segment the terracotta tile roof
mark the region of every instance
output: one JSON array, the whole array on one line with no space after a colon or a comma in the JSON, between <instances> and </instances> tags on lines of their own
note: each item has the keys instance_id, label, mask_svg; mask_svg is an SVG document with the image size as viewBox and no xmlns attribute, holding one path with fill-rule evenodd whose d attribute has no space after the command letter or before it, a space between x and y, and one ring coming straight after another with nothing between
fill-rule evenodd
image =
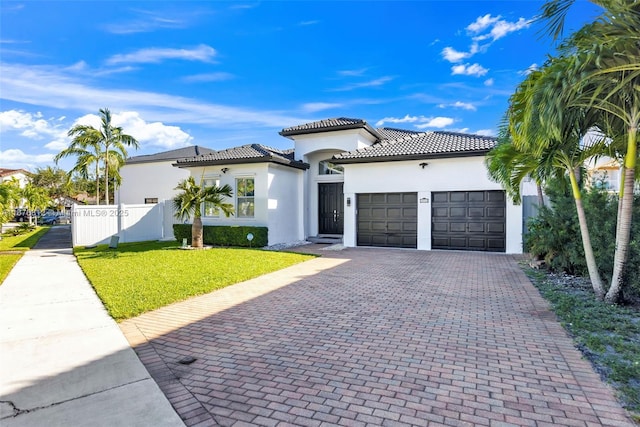
<instances>
[{"instance_id":1,"label":"terracotta tile roof","mask_svg":"<svg viewBox=\"0 0 640 427\"><path fill-rule=\"evenodd\" d=\"M357 162L402 160L417 159L433 157L450 157L476 155L485 153L495 146L496 138L486 136L437 131L414 133L409 130L405 136L390 140L386 139L364 148L355 151L343 153L333 156L337 163L350 163ZM392 132L386 132L386 135L392 136L402 132L397 129Z\"/></svg>"},{"instance_id":2,"label":"terracotta tile roof","mask_svg":"<svg viewBox=\"0 0 640 427\"><path fill-rule=\"evenodd\" d=\"M213 153L215 150L195 145L154 154L137 156L131 157L126 160L127 164L168 161L174 161L179 159L195 157L200 155Z\"/></svg>"},{"instance_id":3,"label":"terracotta tile roof","mask_svg":"<svg viewBox=\"0 0 640 427\"><path fill-rule=\"evenodd\" d=\"M21 173L27 176L31 176L33 174L32 173L26 170L22 169L16 169L0 168L0 177L5 177Z\"/></svg>"},{"instance_id":4,"label":"terracotta tile roof","mask_svg":"<svg viewBox=\"0 0 640 427\"><path fill-rule=\"evenodd\" d=\"M308 164L301 161L295 160L293 149L283 151L259 144L250 144L213 152L195 157L182 159L177 160L174 165L180 167L233 164L271 162L302 169L310 168Z\"/></svg>"},{"instance_id":5,"label":"terracotta tile roof","mask_svg":"<svg viewBox=\"0 0 640 427\"><path fill-rule=\"evenodd\" d=\"M346 118L343 117L339 118L332 118L308 123L286 128L278 133L284 137L305 134L318 133L342 130L357 129L362 128L366 130L376 138L380 138L376 130L370 126L367 122L361 119Z\"/></svg>"}]
</instances>

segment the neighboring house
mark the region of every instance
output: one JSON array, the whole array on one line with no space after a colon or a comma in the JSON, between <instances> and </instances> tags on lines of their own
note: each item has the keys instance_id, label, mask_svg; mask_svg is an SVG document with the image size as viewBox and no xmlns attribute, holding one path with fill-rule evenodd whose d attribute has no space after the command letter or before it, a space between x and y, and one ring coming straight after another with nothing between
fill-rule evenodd
<instances>
[{"instance_id":1,"label":"neighboring house","mask_svg":"<svg viewBox=\"0 0 640 427\"><path fill-rule=\"evenodd\" d=\"M30 172L23 169L14 169L0 168L0 182L13 181L13 180L17 181L19 188L24 188L30 180L32 175ZM18 207L24 207L27 199L21 199Z\"/></svg>"},{"instance_id":2,"label":"neighboring house","mask_svg":"<svg viewBox=\"0 0 640 427\"><path fill-rule=\"evenodd\" d=\"M603 157L595 160L592 160L586 164L587 173L590 181L589 185L596 185L603 189L613 193L618 193L620 189L620 182L621 178L620 169L621 171L620 164L617 160L607 157Z\"/></svg>"},{"instance_id":3,"label":"neighboring house","mask_svg":"<svg viewBox=\"0 0 640 427\"><path fill-rule=\"evenodd\" d=\"M148 204L171 199L177 194L175 188L181 180L187 178L191 173L171 166L175 161L182 158L191 158L211 153L215 151L208 148L197 146L191 146L183 148L172 150L150 155L142 155L128 158L125 164L120 170L123 185L119 187L115 193L115 204Z\"/></svg>"},{"instance_id":4,"label":"neighboring house","mask_svg":"<svg viewBox=\"0 0 640 427\"><path fill-rule=\"evenodd\" d=\"M522 207L511 204L499 184L490 180L484 163L485 155L497 142L491 137L438 131L422 132L385 128L375 129L361 119L335 118L282 129L279 134L294 141L294 149L283 151L255 144L180 159L173 162L177 170L216 185L229 184L233 189L234 217L227 218L205 205L202 219L205 225L252 225L269 227L269 245L308 239L327 238L342 242L346 247L367 246L413 248L422 250L441 249L471 250L522 253ZM136 195L135 199L121 198L121 202L139 202L149 197L162 197L179 179L142 179L142 174L157 177L168 170L167 161L148 163L147 169L123 176L122 194Z\"/></svg>"},{"instance_id":5,"label":"neighboring house","mask_svg":"<svg viewBox=\"0 0 640 427\"><path fill-rule=\"evenodd\" d=\"M24 169L12 169L0 168L0 178L2 182L9 181L14 179L18 181L20 188L24 188L29 181L32 174Z\"/></svg>"}]
</instances>

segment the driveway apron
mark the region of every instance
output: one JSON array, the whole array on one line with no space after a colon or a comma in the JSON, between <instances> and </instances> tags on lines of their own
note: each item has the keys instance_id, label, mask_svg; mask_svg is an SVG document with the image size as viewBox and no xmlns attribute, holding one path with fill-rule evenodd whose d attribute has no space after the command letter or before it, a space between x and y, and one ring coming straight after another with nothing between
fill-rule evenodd
<instances>
[{"instance_id":1,"label":"driveway apron","mask_svg":"<svg viewBox=\"0 0 640 427\"><path fill-rule=\"evenodd\" d=\"M541 296L522 272L514 256L498 254L353 248L340 251L317 251L324 256L296 266L164 308L121 323L121 329L186 425L307 425L405 425L556 426L633 425L611 392L580 354ZM311 245L300 250L313 252Z\"/></svg>"}]
</instances>

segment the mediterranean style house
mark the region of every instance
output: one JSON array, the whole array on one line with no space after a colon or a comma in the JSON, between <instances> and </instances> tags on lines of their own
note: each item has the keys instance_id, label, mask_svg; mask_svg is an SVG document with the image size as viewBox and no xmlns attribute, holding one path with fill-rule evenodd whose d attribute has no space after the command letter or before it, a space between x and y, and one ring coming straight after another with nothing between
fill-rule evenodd
<instances>
[{"instance_id":1,"label":"mediterranean style house","mask_svg":"<svg viewBox=\"0 0 640 427\"><path fill-rule=\"evenodd\" d=\"M234 216L227 218L208 206L203 207L203 224L208 225L252 225L269 227L269 245L305 240L342 242L345 247L363 246L409 248L424 250L445 249L522 253L522 208L509 201L500 185L490 180L484 163L485 155L497 143L493 137L438 131L421 132L388 128L372 128L364 119L334 118L281 129L280 135L293 141L293 149L280 150L257 144L246 145L217 151L195 146L154 155L129 158L121 172L123 184L118 193L118 203L152 203L172 198L178 181L190 175L210 185L230 185L233 189Z\"/></svg>"}]
</instances>

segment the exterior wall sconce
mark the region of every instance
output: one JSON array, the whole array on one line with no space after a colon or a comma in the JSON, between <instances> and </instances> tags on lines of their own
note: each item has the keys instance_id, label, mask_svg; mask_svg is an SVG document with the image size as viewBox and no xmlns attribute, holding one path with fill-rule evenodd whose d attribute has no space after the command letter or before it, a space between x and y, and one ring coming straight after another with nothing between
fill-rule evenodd
<instances>
[{"instance_id":1,"label":"exterior wall sconce","mask_svg":"<svg viewBox=\"0 0 640 427\"><path fill-rule=\"evenodd\" d=\"M349 197L347 197L346 201L347 207L350 207L351 205L351 198Z\"/></svg>"},{"instance_id":2,"label":"exterior wall sconce","mask_svg":"<svg viewBox=\"0 0 640 427\"><path fill-rule=\"evenodd\" d=\"M223 174L227 174L225 173L230 169L226 167L225 167L221 169L221 171Z\"/></svg>"},{"instance_id":3,"label":"exterior wall sconce","mask_svg":"<svg viewBox=\"0 0 640 427\"><path fill-rule=\"evenodd\" d=\"M428 163L424 162L422 163L420 163L419 165L423 170L427 165L428 167Z\"/></svg>"}]
</instances>

